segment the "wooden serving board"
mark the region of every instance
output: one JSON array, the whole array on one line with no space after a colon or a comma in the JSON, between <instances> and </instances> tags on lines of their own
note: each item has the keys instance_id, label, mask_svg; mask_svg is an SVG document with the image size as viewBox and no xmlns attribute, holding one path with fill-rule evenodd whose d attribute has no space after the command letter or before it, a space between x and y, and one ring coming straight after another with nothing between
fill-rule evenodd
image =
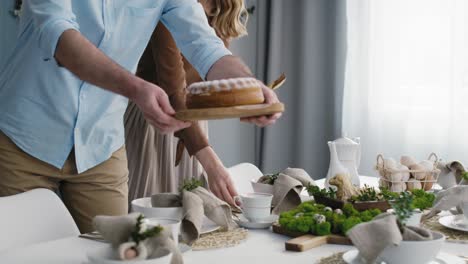
<instances>
[{"instance_id":1,"label":"wooden serving board","mask_svg":"<svg viewBox=\"0 0 468 264\"><path fill-rule=\"evenodd\" d=\"M209 120L234 118L251 117L258 116L267 115L284 112L285 108L283 103L276 103L274 104L266 104L248 105L229 107L210 108L190 109L183 110L176 113L175 117L180 120L187 121Z\"/></svg>"},{"instance_id":2,"label":"wooden serving board","mask_svg":"<svg viewBox=\"0 0 468 264\"><path fill-rule=\"evenodd\" d=\"M294 238L285 242L285 249L291 251L296 251L300 252L304 251L327 244L352 245L352 243L350 239L344 236L338 235L319 236L315 236L310 234L306 234L298 232L290 232L281 227L278 223L272 225L273 232L284 235L289 236Z\"/></svg>"}]
</instances>

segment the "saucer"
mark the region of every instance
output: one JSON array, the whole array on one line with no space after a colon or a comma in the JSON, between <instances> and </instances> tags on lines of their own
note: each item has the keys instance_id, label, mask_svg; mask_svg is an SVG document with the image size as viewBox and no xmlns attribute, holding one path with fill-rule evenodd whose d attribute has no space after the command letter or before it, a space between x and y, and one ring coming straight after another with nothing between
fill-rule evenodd
<instances>
[{"instance_id":1,"label":"saucer","mask_svg":"<svg viewBox=\"0 0 468 264\"><path fill-rule=\"evenodd\" d=\"M243 214L238 214L238 219L234 219L235 222L240 226L249 229L264 229L268 228L274 223L278 220L279 216L277 215L271 215L267 218L261 221L256 222L252 222L247 219Z\"/></svg>"},{"instance_id":2,"label":"saucer","mask_svg":"<svg viewBox=\"0 0 468 264\"><path fill-rule=\"evenodd\" d=\"M468 232L468 224L464 218L464 215L451 215L442 217L439 219L439 223L444 226L448 228L460 231L467 232Z\"/></svg>"},{"instance_id":3,"label":"saucer","mask_svg":"<svg viewBox=\"0 0 468 264\"><path fill-rule=\"evenodd\" d=\"M428 263L429 264L465 264L464 260L456 256L449 254L440 252L437 256L435 260ZM358 250L357 249L353 249L344 253L343 258L344 261L349 264L365 264L359 259L357 259L358 254Z\"/></svg>"}]
</instances>

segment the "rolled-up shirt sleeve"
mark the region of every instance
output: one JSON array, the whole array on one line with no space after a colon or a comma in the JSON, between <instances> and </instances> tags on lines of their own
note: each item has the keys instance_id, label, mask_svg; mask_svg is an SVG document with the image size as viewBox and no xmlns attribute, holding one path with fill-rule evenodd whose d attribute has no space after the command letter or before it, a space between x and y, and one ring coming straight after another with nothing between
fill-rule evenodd
<instances>
[{"instance_id":1,"label":"rolled-up shirt sleeve","mask_svg":"<svg viewBox=\"0 0 468 264\"><path fill-rule=\"evenodd\" d=\"M195 0L169 0L163 12L162 21L169 30L174 38L178 47L187 59L194 67L201 76L205 78L212 65L221 58L227 55L231 55L231 53L225 46L222 40L216 36L214 29L208 23L203 7Z\"/></svg>"},{"instance_id":2,"label":"rolled-up shirt sleeve","mask_svg":"<svg viewBox=\"0 0 468 264\"><path fill-rule=\"evenodd\" d=\"M38 30L38 44L43 54L43 59L48 60L54 57L59 38L65 30L73 29L79 31L79 26L76 21L76 18L72 10L72 0L25 0L23 8L30 13L34 27Z\"/></svg>"}]
</instances>

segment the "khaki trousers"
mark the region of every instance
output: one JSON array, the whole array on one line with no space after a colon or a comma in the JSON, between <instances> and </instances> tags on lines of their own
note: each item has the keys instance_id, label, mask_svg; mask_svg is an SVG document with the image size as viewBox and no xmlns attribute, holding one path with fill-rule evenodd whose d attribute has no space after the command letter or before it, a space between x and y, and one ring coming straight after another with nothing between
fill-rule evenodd
<instances>
[{"instance_id":1,"label":"khaki trousers","mask_svg":"<svg viewBox=\"0 0 468 264\"><path fill-rule=\"evenodd\" d=\"M124 215L128 213L128 172L125 146L114 152L111 158L103 163L81 174L77 173L73 151L61 170L57 168L31 156L20 149L4 134L0 131L0 196L9 196L37 188L45 188L61 194L62 199L82 233L93 231L92 220L96 215Z\"/></svg>"}]
</instances>

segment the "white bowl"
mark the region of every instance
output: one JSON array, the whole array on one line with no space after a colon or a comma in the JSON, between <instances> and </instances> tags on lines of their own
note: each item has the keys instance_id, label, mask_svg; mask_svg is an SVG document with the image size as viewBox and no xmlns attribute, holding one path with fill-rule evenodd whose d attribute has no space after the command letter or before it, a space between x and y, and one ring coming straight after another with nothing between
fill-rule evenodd
<instances>
[{"instance_id":1,"label":"white bowl","mask_svg":"<svg viewBox=\"0 0 468 264\"><path fill-rule=\"evenodd\" d=\"M445 236L438 232L431 231L433 235L434 239L427 241L402 241L399 246L391 246L386 248L379 256L379 260L389 264L426 264L435 259L437 255L438 255L445 240Z\"/></svg>"},{"instance_id":2,"label":"white bowl","mask_svg":"<svg viewBox=\"0 0 468 264\"><path fill-rule=\"evenodd\" d=\"M142 198L131 201L132 212L138 212L143 214L147 218L166 218L182 220L183 216L183 211L182 207L152 207L151 202L151 197L145 197L147 198Z\"/></svg>"},{"instance_id":3,"label":"white bowl","mask_svg":"<svg viewBox=\"0 0 468 264\"><path fill-rule=\"evenodd\" d=\"M169 264L172 256L172 253L168 251L161 256L160 257L143 260L123 260L119 259L118 254L116 250L110 247L106 247L88 252L87 256L90 264L122 264L126 263L137 264Z\"/></svg>"},{"instance_id":4,"label":"white bowl","mask_svg":"<svg viewBox=\"0 0 468 264\"><path fill-rule=\"evenodd\" d=\"M258 179L252 179L251 182L252 187L254 191L254 192L261 193L274 194L274 190L273 185L268 184L260 183L257 182Z\"/></svg>"}]
</instances>

